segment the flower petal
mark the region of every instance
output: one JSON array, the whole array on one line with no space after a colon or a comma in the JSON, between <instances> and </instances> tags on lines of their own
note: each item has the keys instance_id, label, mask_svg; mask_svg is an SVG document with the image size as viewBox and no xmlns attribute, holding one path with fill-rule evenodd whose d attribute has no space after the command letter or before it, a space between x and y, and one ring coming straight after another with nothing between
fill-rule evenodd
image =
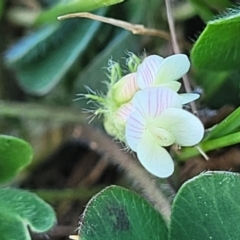
<instances>
[{"instance_id":1,"label":"flower petal","mask_svg":"<svg viewBox=\"0 0 240 240\"><path fill-rule=\"evenodd\" d=\"M136 152L137 151L137 147L142 137L144 131L145 125L145 119L141 111L138 110L140 109L133 109L128 118L127 118L125 134L126 140L127 143L132 150Z\"/></svg>"},{"instance_id":2,"label":"flower petal","mask_svg":"<svg viewBox=\"0 0 240 240\"><path fill-rule=\"evenodd\" d=\"M130 114L132 110L132 103L131 102L124 104L116 111L116 116L118 118L114 120L118 120L118 119L124 122L126 122L126 121Z\"/></svg>"},{"instance_id":3,"label":"flower petal","mask_svg":"<svg viewBox=\"0 0 240 240\"><path fill-rule=\"evenodd\" d=\"M172 159L169 153L155 141L154 140L151 135L148 131L146 131L141 140L138 146L137 151L137 155L141 163L146 169L148 171L152 174L158 177L165 178L169 176L173 173L174 169L174 164Z\"/></svg>"},{"instance_id":4,"label":"flower petal","mask_svg":"<svg viewBox=\"0 0 240 240\"><path fill-rule=\"evenodd\" d=\"M163 128L171 133L175 138L175 143L182 146L192 146L197 144L202 140L204 133L204 128L202 123L197 117L190 113L185 110L174 108L169 108L162 112L161 117L159 117L159 121L155 124L162 128Z\"/></svg>"},{"instance_id":5,"label":"flower petal","mask_svg":"<svg viewBox=\"0 0 240 240\"><path fill-rule=\"evenodd\" d=\"M177 54L168 57L164 59L160 66L159 70L156 75L156 80L155 78L154 86L160 85L167 82L176 80L180 79L183 75L187 73L190 67L190 62L187 56L183 54Z\"/></svg>"},{"instance_id":6,"label":"flower petal","mask_svg":"<svg viewBox=\"0 0 240 240\"><path fill-rule=\"evenodd\" d=\"M136 92L139 90L136 79L136 73L131 73L126 75L117 82L114 85L112 89L112 93L115 101L120 104L126 103L126 102L130 101L135 93Z\"/></svg>"},{"instance_id":7,"label":"flower petal","mask_svg":"<svg viewBox=\"0 0 240 240\"><path fill-rule=\"evenodd\" d=\"M148 119L157 117L163 111L167 108L172 107L177 108L181 108L182 106L180 99L177 93L172 90L168 88L162 87L151 87L153 88L148 88L140 91L136 93L133 99L133 109L141 113L146 120Z\"/></svg>"},{"instance_id":8,"label":"flower petal","mask_svg":"<svg viewBox=\"0 0 240 240\"><path fill-rule=\"evenodd\" d=\"M127 119L126 126L126 139L127 143L132 150L136 152L138 145L142 138L142 136L146 130L144 129L149 129L154 121L156 121L163 111L169 107L174 108L181 108L182 106L178 94L172 90L168 88L160 87L153 87L138 91L134 96L132 103L133 103L131 112ZM164 146L168 145L172 138L168 135L167 140L161 140L164 142ZM152 126L156 126L154 123ZM166 136L166 134L163 135Z\"/></svg>"},{"instance_id":9,"label":"flower petal","mask_svg":"<svg viewBox=\"0 0 240 240\"><path fill-rule=\"evenodd\" d=\"M163 58L159 56L155 55L151 55L144 59L144 60L139 66L137 70L137 82L140 89L145 89L145 88L153 86L156 76L160 66L163 61Z\"/></svg>"},{"instance_id":10,"label":"flower petal","mask_svg":"<svg viewBox=\"0 0 240 240\"><path fill-rule=\"evenodd\" d=\"M190 102L194 101L200 97L200 96L199 94L191 93L182 93L184 94L179 94L180 99L182 104L186 104Z\"/></svg>"},{"instance_id":11,"label":"flower petal","mask_svg":"<svg viewBox=\"0 0 240 240\"><path fill-rule=\"evenodd\" d=\"M178 92L181 87L181 83L176 81L172 81L165 83L161 84L162 87L167 87L175 91L176 92Z\"/></svg>"},{"instance_id":12,"label":"flower petal","mask_svg":"<svg viewBox=\"0 0 240 240\"><path fill-rule=\"evenodd\" d=\"M162 128L155 127L154 125L150 123L147 129L152 135L155 140L154 141L158 143L158 145L165 147L174 144L175 140L174 136L168 131Z\"/></svg>"}]
</instances>

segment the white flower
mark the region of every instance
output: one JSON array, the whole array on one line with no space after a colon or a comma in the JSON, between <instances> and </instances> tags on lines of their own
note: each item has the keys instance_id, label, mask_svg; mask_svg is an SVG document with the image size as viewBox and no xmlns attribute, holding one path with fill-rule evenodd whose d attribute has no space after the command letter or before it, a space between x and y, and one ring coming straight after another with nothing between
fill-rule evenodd
<instances>
[{"instance_id":1,"label":"white flower","mask_svg":"<svg viewBox=\"0 0 240 240\"><path fill-rule=\"evenodd\" d=\"M165 59L157 55L151 55L144 59L144 61L138 66L137 73L137 78L138 86L143 89L153 86L166 86L173 89L174 91L178 91L181 85L178 81L177 83L176 80L180 79L183 75L187 73L190 67L190 63L187 56L183 54L175 54L177 55L172 55L166 58Z\"/></svg>"},{"instance_id":2,"label":"white flower","mask_svg":"<svg viewBox=\"0 0 240 240\"><path fill-rule=\"evenodd\" d=\"M181 88L181 83L175 80L178 80L189 71L190 66L190 62L187 56L183 54L176 54L168 57L164 59L164 58L157 55L151 55L145 58L143 62L138 66L137 73L136 77L138 86L140 89L144 89L157 86L167 87L177 92ZM181 96L183 100L183 104L196 100L200 95L188 93Z\"/></svg>"},{"instance_id":3,"label":"white flower","mask_svg":"<svg viewBox=\"0 0 240 240\"><path fill-rule=\"evenodd\" d=\"M132 102L132 110L127 118L126 125L126 142L131 149L136 152L139 160L144 167L151 173L159 177L168 177L173 173L174 169L173 161L170 155L164 147L170 146L175 143L181 146L193 146L200 142L203 137L204 132L204 128L200 120L190 113L182 109L182 103L178 94L169 88L163 87L155 87L151 88L147 88L139 91L134 95Z\"/></svg>"}]
</instances>

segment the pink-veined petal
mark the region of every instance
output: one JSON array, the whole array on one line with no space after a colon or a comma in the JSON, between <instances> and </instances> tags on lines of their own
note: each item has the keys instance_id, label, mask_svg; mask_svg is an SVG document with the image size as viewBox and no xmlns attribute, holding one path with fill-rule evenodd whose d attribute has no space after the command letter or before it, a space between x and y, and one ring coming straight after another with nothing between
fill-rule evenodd
<instances>
[{"instance_id":1,"label":"pink-veined petal","mask_svg":"<svg viewBox=\"0 0 240 240\"><path fill-rule=\"evenodd\" d=\"M118 109L116 113L116 117L120 120L124 121L122 122L126 122L126 121L130 114L132 110L132 103L130 102L125 104L124 104Z\"/></svg>"},{"instance_id":2,"label":"pink-veined petal","mask_svg":"<svg viewBox=\"0 0 240 240\"><path fill-rule=\"evenodd\" d=\"M158 177L165 178L169 176L173 173L174 169L174 164L172 159L169 153L162 147L158 144L148 131L146 131L143 136L140 142L139 143L137 150L137 155L140 162L144 167L148 171L152 174Z\"/></svg>"},{"instance_id":3,"label":"pink-veined petal","mask_svg":"<svg viewBox=\"0 0 240 240\"><path fill-rule=\"evenodd\" d=\"M137 82L140 89L144 89L153 86L154 80L155 82L156 75L163 60L163 58L159 56L155 55L151 55L144 59L144 60L139 66L137 70Z\"/></svg>"},{"instance_id":4,"label":"pink-veined petal","mask_svg":"<svg viewBox=\"0 0 240 240\"><path fill-rule=\"evenodd\" d=\"M136 79L136 73L131 73L126 75L117 82L114 85L112 89L114 99L120 104L125 103L131 100L134 94L139 90Z\"/></svg>"},{"instance_id":5,"label":"pink-veined petal","mask_svg":"<svg viewBox=\"0 0 240 240\"><path fill-rule=\"evenodd\" d=\"M155 78L154 86L157 86L167 82L176 80L180 79L183 75L187 73L190 67L190 62L187 56L183 54L177 54L168 57L164 59L160 66L159 70L156 75L156 80Z\"/></svg>"},{"instance_id":6,"label":"pink-veined petal","mask_svg":"<svg viewBox=\"0 0 240 240\"><path fill-rule=\"evenodd\" d=\"M186 104L190 102L194 101L200 97L200 96L199 94L191 93L182 93L184 94L179 94L180 99L182 104Z\"/></svg>"},{"instance_id":7,"label":"pink-veined petal","mask_svg":"<svg viewBox=\"0 0 240 240\"><path fill-rule=\"evenodd\" d=\"M156 123L158 126L163 128L170 132L175 138L175 143L181 146L192 146L197 144L202 140L204 133L204 128L202 123L197 117L183 109L171 108L169 108L162 112L161 117L159 117L159 121Z\"/></svg>"},{"instance_id":8,"label":"pink-veined petal","mask_svg":"<svg viewBox=\"0 0 240 240\"><path fill-rule=\"evenodd\" d=\"M143 133L145 129L145 118L142 114L142 112L137 109L133 108L133 109L127 119L126 126L125 135L126 141L129 147L134 151L136 151L140 140L141 140Z\"/></svg>"},{"instance_id":9,"label":"pink-veined petal","mask_svg":"<svg viewBox=\"0 0 240 240\"><path fill-rule=\"evenodd\" d=\"M133 99L133 109L135 109L139 112L141 113L142 117L144 117L146 121L147 120L152 118L156 118L163 111L167 108L172 107L177 108L181 108L182 106L178 94L172 90L168 88L162 87L151 87L153 88L148 88L140 91L136 93Z\"/></svg>"}]
</instances>

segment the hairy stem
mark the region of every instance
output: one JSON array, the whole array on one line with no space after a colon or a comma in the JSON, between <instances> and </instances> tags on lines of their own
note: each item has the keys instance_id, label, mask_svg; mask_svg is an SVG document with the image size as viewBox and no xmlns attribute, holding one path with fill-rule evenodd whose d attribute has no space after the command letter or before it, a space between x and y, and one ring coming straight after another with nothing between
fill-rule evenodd
<instances>
[{"instance_id":1,"label":"hairy stem","mask_svg":"<svg viewBox=\"0 0 240 240\"><path fill-rule=\"evenodd\" d=\"M168 222L171 212L171 206L168 200L159 188L157 181L157 178L154 177L147 172L133 156L120 149L120 146L114 142L114 141L101 131L97 129L94 129L88 126L84 126L80 137L84 138L87 141L94 146L94 150L98 151L100 154L104 154L113 164L116 164L122 168L126 172L127 176L133 180L137 187L141 189L146 197Z\"/></svg>"},{"instance_id":2,"label":"hairy stem","mask_svg":"<svg viewBox=\"0 0 240 240\"><path fill-rule=\"evenodd\" d=\"M68 108L63 108L46 106L38 104L30 103L8 102L10 101L0 101L0 115L6 117L20 117L32 119L47 120L58 122L86 123L86 116L83 116L82 111L77 110Z\"/></svg>"}]
</instances>

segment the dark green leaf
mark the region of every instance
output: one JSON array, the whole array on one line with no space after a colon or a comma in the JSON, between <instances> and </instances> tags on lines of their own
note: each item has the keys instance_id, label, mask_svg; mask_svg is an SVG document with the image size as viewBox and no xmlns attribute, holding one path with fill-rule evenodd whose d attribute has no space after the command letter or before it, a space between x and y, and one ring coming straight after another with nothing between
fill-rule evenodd
<instances>
[{"instance_id":1,"label":"dark green leaf","mask_svg":"<svg viewBox=\"0 0 240 240\"><path fill-rule=\"evenodd\" d=\"M26 48L24 54L20 52L15 54L12 53L8 55L8 62L13 64L16 69L19 83L25 91L34 94L43 95L50 91L62 78L79 56L81 55L88 45L90 41L96 33L100 26L100 23L84 19L80 20L76 19L64 21L60 27L57 25L49 26L45 29L41 30L28 41L24 42L31 42L32 39L32 44L28 44L29 47ZM40 35L40 38L36 38ZM20 62L20 65L17 63Z\"/></svg>"},{"instance_id":2,"label":"dark green leaf","mask_svg":"<svg viewBox=\"0 0 240 240\"><path fill-rule=\"evenodd\" d=\"M111 240L115 239L120 240L141 240L145 239L160 240L167 240L167 228L166 224L158 212L147 202L142 198L133 192L117 186L111 186L102 191L90 200L83 214L83 218L80 226L79 235L82 240Z\"/></svg>"},{"instance_id":3,"label":"dark green leaf","mask_svg":"<svg viewBox=\"0 0 240 240\"><path fill-rule=\"evenodd\" d=\"M238 10L233 10L224 16L212 21L209 21L206 27L196 42L191 52L191 59L195 67L199 69L206 69L214 71L218 71L238 69L240 66L240 43L238 37L240 26L240 10L236 9Z\"/></svg>"},{"instance_id":4,"label":"dark green leaf","mask_svg":"<svg viewBox=\"0 0 240 240\"><path fill-rule=\"evenodd\" d=\"M215 104L219 99L213 96L220 94L219 93L219 91L225 82L228 82L229 79L228 78L230 74L229 72L218 72L206 71L199 69L197 70L195 74L195 80L197 84L201 86L202 89L203 87L204 93L204 97L203 101L205 102L207 101L208 103L208 107L210 104L210 107ZM223 97L228 97L227 93L226 95L222 94L225 96L221 96L221 100L222 98ZM228 91L229 91L229 89L225 89Z\"/></svg>"},{"instance_id":5,"label":"dark green leaf","mask_svg":"<svg viewBox=\"0 0 240 240\"><path fill-rule=\"evenodd\" d=\"M240 229L238 224L240 220L240 196L239 192L240 186L240 176L237 174L226 172L207 172L190 180L183 185L179 191L174 201L171 216L169 240L205 240L210 239L215 240L231 240L239 239L240 233Z\"/></svg>"},{"instance_id":6,"label":"dark green leaf","mask_svg":"<svg viewBox=\"0 0 240 240\"><path fill-rule=\"evenodd\" d=\"M240 116L240 107L239 107L227 117L215 127L210 131L204 140L214 139L217 138L222 137L229 134L234 132L235 131L240 127L240 120L239 122Z\"/></svg>"},{"instance_id":7,"label":"dark green leaf","mask_svg":"<svg viewBox=\"0 0 240 240\"><path fill-rule=\"evenodd\" d=\"M34 61L34 62L43 57L49 52L51 51L54 46L58 46L66 34L69 34L69 28L71 28L71 24L64 22L56 22L58 23L50 24L40 28L34 32L22 38L6 51L4 58L7 65L15 68L19 68Z\"/></svg>"}]
</instances>

